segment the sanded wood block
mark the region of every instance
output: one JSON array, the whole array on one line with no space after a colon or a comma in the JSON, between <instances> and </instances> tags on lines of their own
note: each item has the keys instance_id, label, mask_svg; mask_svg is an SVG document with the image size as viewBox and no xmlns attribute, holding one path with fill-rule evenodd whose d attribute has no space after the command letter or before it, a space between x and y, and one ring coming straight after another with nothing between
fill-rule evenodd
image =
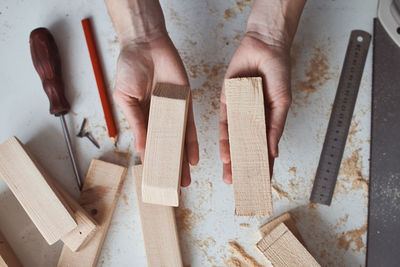
<instances>
[{"instance_id":1,"label":"sanded wood block","mask_svg":"<svg viewBox=\"0 0 400 267\"><path fill-rule=\"evenodd\" d=\"M180 248L174 208L169 206L157 205L153 204L143 203L141 195L142 190L142 177L143 169L142 165L133 166L133 174L136 187L137 197L140 215L148 266L150 267L167 266L183 266Z\"/></svg>"},{"instance_id":2,"label":"sanded wood block","mask_svg":"<svg viewBox=\"0 0 400 267\"><path fill-rule=\"evenodd\" d=\"M257 247L272 264L275 267L285 267L302 266L315 267L320 266L318 263L299 241L286 226L284 223L280 223L267 235L263 239L257 243Z\"/></svg>"},{"instance_id":3,"label":"sanded wood block","mask_svg":"<svg viewBox=\"0 0 400 267\"><path fill-rule=\"evenodd\" d=\"M15 254L13 250L1 232L0 233L0 267L21 267L23 266Z\"/></svg>"},{"instance_id":4,"label":"sanded wood block","mask_svg":"<svg viewBox=\"0 0 400 267\"><path fill-rule=\"evenodd\" d=\"M235 204L235 214L242 216L266 215L271 216L273 212L268 156L263 91L261 78L258 77L254 78L238 78L225 80L225 88L227 113L231 162Z\"/></svg>"},{"instance_id":5,"label":"sanded wood block","mask_svg":"<svg viewBox=\"0 0 400 267\"><path fill-rule=\"evenodd\" d=\"M61 186L56 185L57 190L59 191L74 213L73 216L77 224L77 227L67 234L62 237L61 239L67 247L73 251L77 251L87 242L92 238L95 232L97 226L95 220L86 212L84 208L79 205L77 201L71 197L68 193L63 190Z\"/></svg>"},{"instance_id":6,"label":"sanded wood block","mask_svg":"<svg viewBox=\"0 0 400 267\"><path fill-rule=\"evenodd\" d=\"M259 230L262 236L264 236L270 233L275 227L281 223L284 223L286 226L302 244L302 245L306 247L305 243L300 233L297 228L294 220L290 214L289 212L286 212L278 216L260 227Z\"/></svg>"},{"instance_id":7,"label":"sanded wood block","mask_svg":"<svg viewBox=\"0 0 400 267\"><path fill-rule=\"evenodd\" d=\"M92 161L83 186L79 200L80 205L90 214L91 214L97 223L98 227L93 236L87 243L76 252L71 251L68 247L64 245L58 263L57 267L96 266L101 249L108 230L123 183L126 173L126 168L121 166L94 159Z\"/></svg>"},{"instance_id":8,"label":"sanded wood block","mask_svg":"<svg viewBox=\"0 0 400 267\"><path fill-rule=\"evenodd\" d=\"M12 137L0 145L0 176L6 183L37 228L42 235L49 244L52 244L71 231L78 226L73 217L73 212L65 202L57 190L53 190L51 186L48 182L48 177L43 173L38 165L29 155L19 140L15 137Z\"/></svg>"},{"instance_id":9,"label":"sanded wood block","mask_svg":"<svg viewBox=\"0 0 400 267\"><path fill-rule=\"evenodd\" d=\"M146 144L146 148L143 171L142 198L143 202L171 206L179 206L179 194L181 178L182 159L186 127L188 105L190 92L189 86L182 86L166 84L157 84L152 94L150 108Z\"/></svg>"}]
</instances>

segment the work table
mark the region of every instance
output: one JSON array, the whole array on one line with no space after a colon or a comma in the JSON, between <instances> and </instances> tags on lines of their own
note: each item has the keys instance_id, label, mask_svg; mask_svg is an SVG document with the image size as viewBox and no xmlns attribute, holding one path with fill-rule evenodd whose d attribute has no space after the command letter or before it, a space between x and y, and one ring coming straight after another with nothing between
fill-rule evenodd
<instances>
[{"instance_id":1,"label":"work table","mask_svg":"<svg viewBox=\"0 0 400 267\"><path fill-rule=\"evenodd\" d=\"M323 1L309 0L305 7L292 48L292 90L293 102L289 112L284 133L281 140L279 157L276 161L272 180L274 213L278 215L290 209L310 252L322 266L356 266L365 265L368 193L370 131L372 48L368 55L335 193L330 207L309 203L309 198L349 37L351 30L360 29L371 33L377 5L376 1ZM133 136L123 115L112 100L120 134L117 149L107 136L106 127L87 48L80 22L84 17L91 17L110 93L115 80L116 63L119 51L118 42L104 3L100 1L81 2L61 1L20 1L4 0L0 6L0 49L1 53L0 76L2 87L0 91L0 143L14 135L19 137L50 175L75 197L79 194L59 121L48 113L48 100L43 91L40 80L33 67L29 49L29 33L38 26L50 28L60 50L66 93L72 111L66 116L81 175L85 175L92 157L127 166L138 164L139 158L133 147ZM195 118L200 146L200 163L191 169L192 183L190 187L182 189L181 205L176 212L184 264L192 266L223 266L231 259L228 243L234 241L261 264L268 264L255 246L260 237L257 228L269 218L235 217L232 187L223 183L218 148L219 93L226 68L243 34L251 4L250 0L204 1L171 1L161 0L168 30L185 64L191 83ZM146 262L133 178L129 171L97 266L145 266ZM61 242L48 246L4 183L0 178L0 228L25 266L55 266L62 246ZM75 137L84 118L88 119L87 127L100 144L100 151L86 139Z\"/></svg>"}]
</instances>

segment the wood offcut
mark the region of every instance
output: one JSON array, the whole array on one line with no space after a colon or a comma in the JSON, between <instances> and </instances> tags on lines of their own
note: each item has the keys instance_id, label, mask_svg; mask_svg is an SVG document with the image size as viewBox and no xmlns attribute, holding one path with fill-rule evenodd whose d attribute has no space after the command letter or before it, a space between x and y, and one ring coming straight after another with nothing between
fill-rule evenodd
<instances>
[{"instance_id":1,"label":"wood offcut","mask_svg":"<svg viewBox=\"0 0 400 267\"><path fill-rule=\"evenodd\" d=\"M300 242L301 243L306 247L305 243L300 233L297 228L294 220L290 214L291 213L285 212L263 225L259 228L259 231L263 237L268 234L277 226L281 223L284 223L286 226Z\"/></svg>"},{"instance_id":2,"label":"wood offcut","mask_svg":"<svg viewBox=\"0 0 400 267\"><path fill-rule=\"evenodd\" d=\"M184 86L165 84L157 84L153 92L151 99L146 144L146 151L144 160L143 173L142 198L143 202L171 206L179 206L179 194L181 178L182 159L185 135L188 106L190 91L189 86Z\"/></svg>"},{"instance_id":3,"label":"wood offcut","mask_svg":"<svg viewBox=\"0 0 400 267\"><path fill-rule=\"evenodd\" d=\"M79 266L92 267L96 266L104 240L106 236L125 177L126 172L126 168L99 160L95 159L91 163L80 195L79 202L86 211L93 216L98 225L97 229L93 236L79 251L75 252L71 251L67 246L63 247L57 267L72 267Z\"/></svg>"},{"instance_id":4,"label":"wood offcut","mask_svg":"<svg viewBox=\"0 0 400 267\"><path fill-rule=\"evenodd\" d=\"M235 204L235 214L242 216L252 216L256 215L265 216L271 216L273 213L269 166L264 103L262 80L259 76L254 78L238 78L225 80L225 88L227 113L231 162Z\"/></svg>"},{"instance_id":5,"label":"wood offcut","mask_svg":"<svg viewBox=\"0 0 400 267\"><path fill-rule=\"evenodd\" d=\"M270 262L276 267L290 267L297 266L320 267L318 263L286 226L284 223L280 223L267 235L263 237L263 239L257 243L257 247Z\"/></svg>"},{"instance_id":6,"label":"wood offcut","mask_svg":"<svg viewBox=\"0 0 400 267\"><path fill-rule=\"evenodd\" d=\"M29 155L19 140L15 137L12 137L0 145L0 176L6 183L39 231L49 244L54 243L78 226L74 219L74 213L64 201L58 191L53 189L49 183L49 180L34 160Z\"/></svg>"},{"instance_id":7,"label":"wood offcut","mask_svg":"<svg viewBox=\"0 0 400 267\"><path fill-rule=\"evenodd\" d=\"M177 228L175 216L175 212L173 207L143 203L141 195L142 190L142 177L143 169L142 165L133 166L133 174L135 182L139 211L140 215L148 266L150 267L167 266L183 266L180 248Z\"/></svg>"}]
</instances>

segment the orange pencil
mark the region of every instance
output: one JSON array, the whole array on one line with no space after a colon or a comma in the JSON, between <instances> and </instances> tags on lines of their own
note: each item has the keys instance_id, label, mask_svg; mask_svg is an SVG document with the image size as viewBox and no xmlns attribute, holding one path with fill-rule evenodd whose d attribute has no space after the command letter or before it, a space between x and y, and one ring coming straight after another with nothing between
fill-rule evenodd
<instances>
[{"instance_id":1,"label":"orange pencil","mask_svg":"<svg viewBox=\"0 0 400 267\"><path fill-rule=\"evenodd\" d=\"M117 133L115 123L112 112L109 99L107 93L103 73L99 59L94 39L94 35L92 30L91 23L89 18L86 18L81 21L85 36L85 37L89 52L94 73L99 93L104 114L108 131L108 134L116 147L117 139Z\"/></svg>"}]
</instances>

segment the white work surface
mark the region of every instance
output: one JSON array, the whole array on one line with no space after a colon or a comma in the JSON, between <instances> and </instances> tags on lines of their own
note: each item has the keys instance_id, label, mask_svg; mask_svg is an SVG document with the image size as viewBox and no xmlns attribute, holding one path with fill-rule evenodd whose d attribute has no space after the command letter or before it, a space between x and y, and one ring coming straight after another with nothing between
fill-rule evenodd
<instances>
[{"instance_id":1,"label":"white work surface","mask_svg":"<svg viewBox=\"0 0 400 267\"><path fill-rule=\"evenodd\" d=\"M292 84L293 100L280 146L280 155L275 164L273 183L274 211L276 215L291 210L309 250L323 266L359 266L365 264L369 156L371 84L371 48L367 61L354 114L350 136L345 151L342 168L331 206L309 205L309 198L350 32L354 29L361 29L372 33L373 18L376 12L377 1L321 1L316 0L307 2L296 36L292 53L293 77ZM84 17L91 16L110 91L114 82L115 70L119 49L115 33L103 1L29 1L3 0L0 5L0 143L15 134L23 141L46 170L76 197L78 192L59 120L48 113L48 101L43 91L39 78L32 65L29 47L29 33L37 27L48 27L54 35L60 51L67 97L72 105L67 119L81 174L86 175L91 158L100 158L129 167L139 160L133 150L133 137L123 116L114 103L120 136L117 153L107 135L103 114L80 21ZM218 115L220 87L226 67L244 32L251 4L249 0L203 1L163 0L162 5L170 35L181 55L191 80L195 118L200 144L200 164L192 169L192 185L182 190L181 205L178 211L178 224L184 263L191 266L223 266L232 256L227 245L231 241L235 241L262 264L268 264L254 245L260 238L256 229L269 218L235 217L232 187L223 183L218 148ZM146 266L146 261L133 181L129 171L99 261L99 266ZM25 266L55 266L62 246L61 242L49 247L0 178L0 228ZM91 131L102 147L99 151L88 140L75 137L84 116L88 119L87 129Z\"/></svg>"}]
</instances>

